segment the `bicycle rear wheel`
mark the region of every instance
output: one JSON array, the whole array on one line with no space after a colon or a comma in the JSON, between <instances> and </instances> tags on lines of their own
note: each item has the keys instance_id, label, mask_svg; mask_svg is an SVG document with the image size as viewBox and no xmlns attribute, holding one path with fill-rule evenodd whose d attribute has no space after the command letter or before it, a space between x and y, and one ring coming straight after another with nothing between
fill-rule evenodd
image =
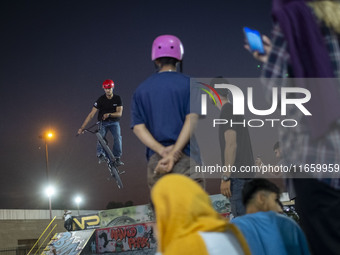
<instances>
[{"instance_id":1,"label":"bicycle rear wheel","mask_svg":"<svg viewBox=\"0 0 340 255\"><path fill-rule=\"evenodd\" d=\"M108 164L110 171L111 176L115 179L117 184L118 188L123 188L123 184L120 177L119 172L115 165L115 163L111 163L109 164Z\"/></svg>"}]
</instances>

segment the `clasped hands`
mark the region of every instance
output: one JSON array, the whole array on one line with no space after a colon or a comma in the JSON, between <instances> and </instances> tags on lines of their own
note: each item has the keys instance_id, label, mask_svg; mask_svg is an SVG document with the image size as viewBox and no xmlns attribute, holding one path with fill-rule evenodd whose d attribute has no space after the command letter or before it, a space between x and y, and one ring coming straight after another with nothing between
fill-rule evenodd
<instances>
[{"instance_id":1,"label":"clasped hands","mask_svg":"<svg viewBox=\"0 0 340 255\"><path fill-rule=\"evenodd\" d=\"M162 174L171 172L175 163L181 158L182 154L182 152L180 151L175 151L174 149L174 145L170 145L172 146L167 146L162 149L159 154L162 158L158 163L154 171L155 174Z\"/></svg>"}]
</instances>

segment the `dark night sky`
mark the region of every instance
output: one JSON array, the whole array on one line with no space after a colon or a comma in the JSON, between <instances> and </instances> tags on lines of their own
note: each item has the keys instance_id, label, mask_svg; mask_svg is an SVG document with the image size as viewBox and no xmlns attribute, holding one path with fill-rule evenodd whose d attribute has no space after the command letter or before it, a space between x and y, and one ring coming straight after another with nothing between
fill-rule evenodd
<instances>
[{"instance_id":1,"label":"dark night sky","mask_svg":"<svg viewBox=\"0 0 340 255\"><path fill-rule=\"evenodd\" d=\"M136 205L148 202L149 196L146 180L146 163L144 147L130 130L130 103L133 92L140 83L155 71L150 58L152 40L160 34L173 34L179 37L184 45L184 72L194 77L213 77L217 75L228 77L258 77L260 73L255 60L244 50L242 27L247 25L267 34L271 33L270 0L256 1L249 0L233 1L146 1L105 0L97 1L78 1L1 1L1 43L0 70L1 112L0 133L1 140L0 153L0 209L48 209L47 199L43 193L46 177L44 142L37 137L50 127L56 132L56 139L49 143L49 161L50 177L58 188L58 194L52 201L55 209L74 208L72 200L75 194L81 194L85 199L82 209L104 209L109 201L125 202L132 199ZM88 134L76 138L75 134L92 107L93 102L103 93L101 86L104 79L113 79L116 84L115 92L123 98L124 110L121 122L123 141L123 157L126 173L122 177L125 187L120 191L113 181L107 181L108 171L104 165L98 165L95 155L95 136ZM258 145L259 138L252 133L254 153L263 153ZM219 191L215 180L208 185L208 192L214 194ZM270 147L276 137L265 137ZM271 147L262 150L271 152Z\"/></svg>"}]
</instances>

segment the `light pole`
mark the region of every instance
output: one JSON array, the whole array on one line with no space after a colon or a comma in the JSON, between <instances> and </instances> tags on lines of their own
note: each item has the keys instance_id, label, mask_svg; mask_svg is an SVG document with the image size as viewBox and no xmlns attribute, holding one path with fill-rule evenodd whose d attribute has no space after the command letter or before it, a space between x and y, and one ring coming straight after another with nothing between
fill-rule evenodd
<instances>
[{"instance_id":1,"label":"light pole","mask_svg":"<svg viewBox=\"0 0 340 255\"><path fill-rule=\"evenodd\" d=\"M49 208L50 220L52 220L52 210L51 201L51 197L55 194L55 190L54 187L53 187L49 185L46 189L46 192L45 190L47 197L48 195L49 201Z\"/></svg>"},{"instance_id":2,"label":"light pole","mask_svg":"<svg viewBox=\"0 0 340 255\"><path fill-rule=\"evenodd\" d=\"M47 132L43 135L40 135L39 138L44 140L45 142L45 151L46 167L46 173L47 181L49 184L49 168L48 151L48 145L47 141L48 139L52 139L54 135L53 134L52 132Z\"/></svg>"},{"instance_id":3,"label":"light pole","mask_svg":"<svg viewBox=\"0 0 340 255\"><path fill-rule=\"evenodd\" d=\"M51 189L49 177L49 168L48 151L48 145L47 141L48 139L52 139L54 135L53 134L52 132L47 132L43 135L40 135L39 138L44 140L45 142L45 149L46 167L46 175L48 186L46 192L49 198L49 206L50 216L50 220L52 220L52 213L51 196L53 195L54 191L53 188L51 191ZM53 193L52 191L53 190Z\"/></svg>"},{"instance_id":4,"label":"light pole","mask_svg":"<svg viewBox=\"0 0 340 255\"><path fill-rule=\"evenodd\" d=\"M80 215L79 212L79 205L82 201L82 198L79 196L78 195L75 199L75 201L77 205L78 213L78 217Z\"/></svg>"}]
</instances>

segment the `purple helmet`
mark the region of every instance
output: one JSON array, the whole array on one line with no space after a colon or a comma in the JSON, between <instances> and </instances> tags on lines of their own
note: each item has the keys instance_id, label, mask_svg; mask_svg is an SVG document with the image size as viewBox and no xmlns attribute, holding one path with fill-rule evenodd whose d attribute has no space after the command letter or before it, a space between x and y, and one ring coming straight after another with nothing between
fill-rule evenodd
<instances>
[{"instance_id":1,"label":"purple helmet","mask_svg":"<svg viewBox=\"0 0 340 255\"><path fill-rule=\"evenodd\" d=\"M163 57L171 57L181 61L184 53L184 49L182 44L180 40L176 36L170 35L161 35L156 38L153 43L152 48L152 57L151 55L152 61L153 61L158 58Z\"/></svg>"}]
</instances>

